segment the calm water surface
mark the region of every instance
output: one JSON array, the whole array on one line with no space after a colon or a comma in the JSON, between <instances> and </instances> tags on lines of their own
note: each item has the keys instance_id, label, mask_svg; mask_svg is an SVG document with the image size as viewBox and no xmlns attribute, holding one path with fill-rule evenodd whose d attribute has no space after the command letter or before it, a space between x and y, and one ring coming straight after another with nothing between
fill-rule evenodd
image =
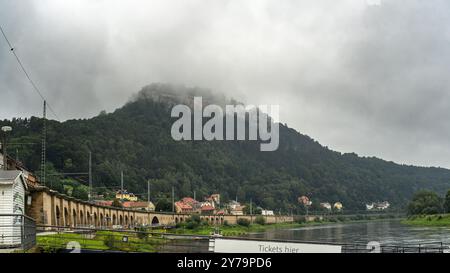
<instances>
[{"instance_id":1,"label":"calm water surface","mask_svg":"<svg viewBox=\"0 0 450 273\"><path fill-rule=\"evenodd\" d=\"M256 234L250 234L248 237L264 239L282 239L306 241L312 242L347 243L359 243L366 244L372 241L376 241L382 244L420 244L427 243L442 242L447 245L450 245L450 228L440 228L418 227L401 224L399 220L387 220L383 221L378 221L351 223L344 223L319 226L314 226L290 229L284 229L272 230Z\"/></svg>"}]
</instances>

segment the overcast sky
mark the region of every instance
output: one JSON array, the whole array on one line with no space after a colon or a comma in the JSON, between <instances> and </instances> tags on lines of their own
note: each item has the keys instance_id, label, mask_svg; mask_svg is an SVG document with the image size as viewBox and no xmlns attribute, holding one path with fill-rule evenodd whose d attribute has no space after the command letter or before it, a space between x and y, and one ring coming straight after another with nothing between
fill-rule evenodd
<instances>
[{"instance_id":1,"label":"overcast sky","mask_svg":"<svg viewBox=\"0 0 450 273\"><path fill-rule=\"evenodd\" d=\"M0 23L32 77L60 119L91 117L103 110L112 111L123 104L144 85L154 82L165 82L209 88L251 104L280 104L280 120L334 150L381 158L407 164L450 167L450 0L326 0L220 1L204 0L120 1L0 0ZM21 72L5 41L0 38L0 119L22 116L41 115L41 101Z\"/></svg>"}]
</instances>

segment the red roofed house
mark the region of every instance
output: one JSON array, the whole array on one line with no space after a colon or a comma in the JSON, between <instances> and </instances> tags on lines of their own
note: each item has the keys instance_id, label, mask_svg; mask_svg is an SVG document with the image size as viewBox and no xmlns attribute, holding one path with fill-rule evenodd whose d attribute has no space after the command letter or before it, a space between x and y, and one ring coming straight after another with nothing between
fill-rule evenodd
<instances>
[{"instance_id":1,"label":"red roofed house","mask_svg":"<svg viewBox=\"0 0 450 273\"><path fill-rule=\"evenodd\" d=\"M176 213L191 213L193 212L193 208L192 206L181 201L177 201L179 202L175 202L175 207Z\"/></svg>"},{"instance_id":2,"label":"red roofed house","mask_svg":"<svg viewBox=\"0 0 450 273\"><path fill-rule=\"evenodd\" d=\"M209 204L204 204L201 208L201 214L206 215L213 215L215 212L215 208Z\"/></svg>"}]
</instances>

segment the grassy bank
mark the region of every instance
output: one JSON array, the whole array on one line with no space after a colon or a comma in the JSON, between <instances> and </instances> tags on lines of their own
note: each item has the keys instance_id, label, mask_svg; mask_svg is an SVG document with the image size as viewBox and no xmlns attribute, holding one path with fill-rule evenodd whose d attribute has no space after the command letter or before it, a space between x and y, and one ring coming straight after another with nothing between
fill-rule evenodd
<instances>
[{"instance_id":1,"label":"grassy bank","mask_svg":"<svg viewBox=\"0 0 450 273\"><path fill-rule=\"evenodd\" d=\"M402 223L410 225L422 226L437 227L450 227L450 214L440 214L438 215L421 215L411 216L406 219L402 221Z\"/></svg>"},{"instance_id":2,"label":"grassy bank","mask_svg":"<svg viewBox=\"0 0 450 273\"><path fill-rule=\"evenodd\" d=\"M262 232L274 229L287 229L321 225L326 225L338 223L350 223L371 221L396 218L391 215L387 214L383 216L359 215L349 216L351 217L343 216L327 216L322 220L318 220L307 222L300 220L293 223L262 224L253 223L248 226L236 225L223 225L218 227L222 236L240 236L252 233ZM180 226L167 232L179 234L200 235L209 235L213 233L216 227L203 223L193 228L186 228L186 226Z\"/></svg>"},{"instance_id":3,"label":"grassy bank","mask_svg":"<svg viewBox=\"0 0 450 273\"><path fill-rule=\"evenodd\" d=\"M234 225L230 225L222 226L218 227L220 232L223 236L238 236L245 235L249 233L262 232L272 229L283 229L301 227L308 225L326 224L325 222L319 223L314 222L299 224L301 223L290 223L268 224L263 225L259 224L252 224L248 226ZM214 226L205 225L201 225L201 226L191 229L181 227L168 231L178 234L206 235L209 235L214 232L215 228Z\"/></svg>"},{"instance_id":4,"label":"grassy bank","mask_svg":"<svg viewBox=\"0 0 450 273\"><path fill-rule=\"evenodd\" d=\"M137 252L153 252L157 251L157 248L163 244L164 240L160 237L146 234L135 236L135 234L130 234L125 232L113 231L115 232L107 231L99 231L90 234L68 233L61 233L37 236L37 247L31 251L36 252L57 252L62 249L67 249L70 242L77 242L82 250L107 250L114 251ZM124 239L126 236L126 242Z\"/></svg>"}]
</instances>

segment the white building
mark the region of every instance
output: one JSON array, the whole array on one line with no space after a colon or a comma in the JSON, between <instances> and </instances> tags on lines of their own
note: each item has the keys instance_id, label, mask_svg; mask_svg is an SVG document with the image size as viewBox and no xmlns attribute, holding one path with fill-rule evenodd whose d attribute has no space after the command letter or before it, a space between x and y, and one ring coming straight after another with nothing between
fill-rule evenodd
<instances>
[{"instance_id":1,"label":"white building","mask_svg":"<svg viewBox=\"0 0 450 273\"><path fill-rule=\"evenodd\" d=\"M367 204L366 203L366 208L368 211L375 210L385 210L389 208L390 207L390 203L388 201L384 201L382 202Z\"/></svg>"},{"instance_id":2,"label":"white building","mask_svg":"<svg viewBox=\"0 0 450 273\"><path fill-rule=\"evenodd\" d=\"M327 202L323 203L320 203L320 207L324 208L328 210L331 210L332 208L331 204Z\"/></svg>"},{"instance_id":3,"label":"white building","mask_svg":"<svg viewBox=\"0 0 450 273\"><path fill-rule=\"evenodd\" d=\"M274 211L272 210L262 210L261 213L262 215L267 216L272 216L274 215Z\"/></svg>"},{"instance_id":4,"label":"white building","mask_svg":"<svg viewBox=\"0 0 450 273\"><path fill-rule=\"evenodd\" d=\"M27 187L22 171L14 170L10 170L6 171L2 170L0 172L0 246L16 246L21 244L21 238L23 215L25 215L25 203Z\"/></svg>"}]
</instances>

